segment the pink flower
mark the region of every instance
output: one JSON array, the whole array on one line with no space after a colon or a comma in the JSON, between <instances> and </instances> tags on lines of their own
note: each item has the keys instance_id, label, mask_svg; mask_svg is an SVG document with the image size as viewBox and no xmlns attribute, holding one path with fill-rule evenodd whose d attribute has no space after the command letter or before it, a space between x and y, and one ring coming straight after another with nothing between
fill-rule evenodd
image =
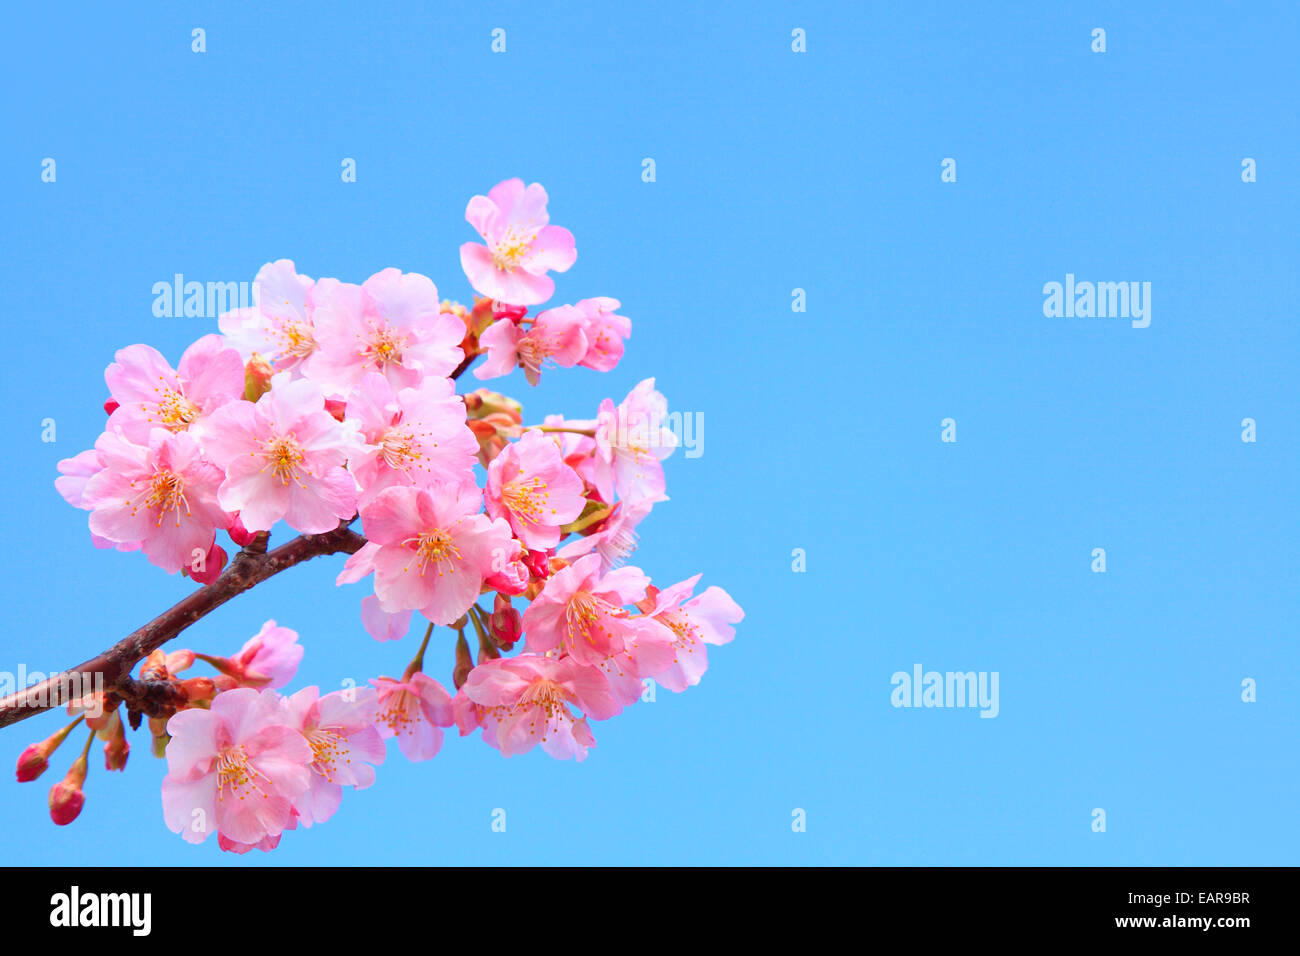
<instances>
[{"instance_id":1,"label":"pink flower","mask_svg":"<svg viewBox=\"0 0 1300 956\"><path fill-rule=\"evenodd\" d=\"M293 802L310 787L312 749L301 733L288 723L288 716L276 692L241 688L217 694L209 710L194 708L179 712L168 720L167 731L171 737L166 749L168 772L162 783L164 817L167 827L191 843L202 843L214 830L235 843L254 845L293 826Z\"/></svg>"},{"instance_id":2,"label":"pink flower","mask_svg":"<svg viewBox=\"0 0 1300 956\"><path fill-rule=\"evenodd\" d=\"M361 488L358 504L363 507L385 488L401 485L424 487L437 483L458 485L470 478L478 451L478 442L466 424L466 410L450 379L434 376L427 377L419 386L395 392L386 378L375 371L366 374L347 404L347 419L357 424L364 446L352 455L349 465Z\"/></svg>"},{"instance_id":3,"label":"pink flower","mask_svg":"<svg viewBox=\"0 0 1300 956\"><path fill-rule=\"evenodd\" d=\"M724 590L713 585L694 598L690 597L701 575L697 575L657 593L653 610L646 617L646 621L659 626L675 652L672 664L660 672L651 674L657 682L674 691L679 692L698 683L708 665L705 644L721 645L731 641L735 634L733 625L743 620L744 612Z\"/></svg>"},{"instance_id":4,"label":"pink flower","mask_svg":"<svg viewBox=\"0 0 1300 956\"><path fill-rule=\"evenodd\" d=\"M386 756L383 740L374 726L378 704L377 694L371 689L350 692L355 699L348 700L348 692L338 691L321 697L316 686L301 689L284 702L293 726L297 727L310 746L313 759L311 765L312 774L309 788L293 802L299 819L306 826L325 821L336 811L340 803L344 783L360 790L369 787L375 780L374 764L381 764Z\"/></svg>"},{"instance_id":5,"label":"pink flower","mask_svg":"<svg viewBox=\"0 0 1300 956\"><path fill-rule=\"evenodd\" d=\"M639 625L630 619L623 605L636 603L644 598L649 579L637 568L628 567L602 573L600 555L590 554L548 578L544 588L523 613L523 623L529 650L540 654L559 647L582 664L595 665L626 651L635 639Z\"/></svg>"},{"instance_id":6,"label":"pink flower","mask_svg":"<svg viewBox=\"0 0 1300 956\"><path fill-rule=\"evenodd\" d=\"M565 272L576 260L574 237L566 228L548 225L546 190L537 182L525 188L522 180L516 178L501 182L485 196L473 196L466 209L466 219L480 234L487 244L465 243L461 248L461 264L473 288L482 295L513 305L530 305L545 302L554 292L554 282L546 273L550 270Z\"/></svg>"},{"instance_id":7,"label":"pink flower","mask_svg":"<svg viewBox=\"0 0 1300 956\"><path fill-rule=\"evenodd\" d=\"M192 429L200 432L200 424L217 409L242 397L244 390L244 364L238 352L226 346L219 335L207 335L192 344L182 356L178 369L174 371L158 350L146 345L134 345L116 352L116 361L106 369L105 378L113 398L119 405L110 416L106 430L122 432L127 439L137 444L147 444L152 427L161 427L176 433Z\"/></svg>"},{"instance_id":8,"label":"pink flower","mask_svg":"<svg viewBox=\"0 0 1300 956\"><path fill-rule=\"evenodd\" d=\"M495 563L507 561L515 552L508 523L478 513L482 494L472 485L458 487L448 485L427 489L400 487L387 489L362 511L362 520L369 543L379 546L372 552L376 593L385 611L418 610L434 624L448 625L457 620L477 597L485 577L493 572Z\"/></svg>"},{"instance_id":9,"label":"pink flower","mask_svg":"<svg viewBox=\"0 0 1300 956\"><path fill-rule=\"evenodd\" d=\"M255 306L234 310L219 317L219 327L231 346L239 351L244 362L258 354L271 362L277 371L294 370L296 376L318 348L314 333L313 316L316 295L338 281L324 280L317 284L309 277L298 274L292 260L281 259L264 265L255 276L253 291Z\"/></svg>"},{"instance_id":10,"label":"pink flower","mask_svg":"<svg viewBox=\"0 0 1300 956\"><path fill-rule=\"evenodd\" d=\"M216 528L226 528L229 519L218 503L217 491L222 479L221 470L203 458L197 441L188 433L156 428L147 435L148 447L134 444L118 433L105 432L95 444L104 468L86 481L82 494L83 505L91 510L89 522L91 533L120 544L138 543L150 561L172 574L211 552Z\"/></svg>"},{"instance_id":11,"label":"pink flower","mask_svg":"<svg viewBox=\"0 0 1300 956\"><path fill-rule=\"evenodd\" d=\"M485 498L489 516L505 518L523 545L530 550L544 550L554 547L560 540L560 526L575 520L586 506L581 478L563 462L558 445L540 431L530 430L517 441L510 444L489 464Z\"/></svg>"},{"instance_id":12,"label":"pink flower","mask_svg":"<svg viewBox=\"0 0 1300 956\"><path fill-rule=\"evenodd\" d=\"M634 500L617 502L613 507L611 515L598 525L598 530L567 543L557 551L557 556L571 562L584 555L594 552L600 556L602 571L620 566L637 547L638 539L635 528L649 513L656 500L650 496Z\"/></svg>"},{"instance_id":13,"label":"pink flower","mask_svg":"<svg viewBox=\"0 0 1300 956\"><path fill-rule=\"evenodd\" d=\"M623 707L614 697L604 674L598 669L581 665L572 659L558 659L525 654L516 657L487 660L472 670L462 690L479 709L476 715L484 729L484 739L507 757L526 752L538 743L553 758L583 760L595 741L587 725L587 717L598 720L616 715ZM585 716L576 719L569 707L577 706Z\"/></svg>"},{"instance_id":14,"label":"pink flower","mask_svg":"<svg viewBox=\"0 0 1300 956\"><path fill-rule=\"evenodd\" d=\"M368 372L381 372L395 390L416 387L425 376L448 376L464 357L459 345L465 334L465 325L455 314L442 312L435 283L423 275L387 268L369 278L362 286L339 282L317 295L314 322L320 353L313 358L308 375L332 395L347 396Z\"/></svg>"},{"instance_id":15,"label":"pink flower","mask_svg":"<svg viewBox=\"0 0 1300 956\"><path fill-rule=\"evenodd\" d=\"M377 714L375 726L380 736L385 739L396 737L401 751L408 759L415 761L429 760L438 753L443 739L443 727L452 726L455 721L450 696L442 685L422 672L415 672L401 682L384 676L370 680L377 693Z\"/></svg>"},{"instance_id":16,"label":"pink flower","mask_svg":"<svg viewBox=\"0 0 1300 956\"><path fill-rule=\"evenodd\" d=\"M271 390L256 403L241 401L230 403L214 415L204 446L212 459L227 471L217 497L226 511L238 511L247 531L265 531L282 518L301 533L322 533L336 528L340 519L352 517L355 512L356 488L354 479L343 466L356 441L324 407L324 398L318 386L307 380L290 381L287 372L276 375Z\"/></svg>"},{"instance_id":17,"label":"pink flower","mask_svg":"<svg viewBox=\"0 0 1300 956\"><path fill-rule=\"evenodd\" d=\"M616 408L608 398L600 405L595 432L596 454L593 460L593 480L604 501L613 501L615 496L626 498L649 497L664 501L665 483L661 461L669 456L677 445L676 435L664 425L667 420L667 405L665 397L654 389L654 378L639 383Z\"/></svg>"},{"instance_id":18,"label":"pink flower","mask_svg":"<svg viewBox=\"0 0 1300 956\"><path fill-rule=\"evenodd\" d=\"M624 341L631 335L631 320L614 312L621 306L618 300L606 297L596 297L579 301L573 308L583 321L587 350L579 364L597 371L606 372L616 367L624 352Z\"/></svg>"},{"instance_id":19,"label":"pink flower","mask_svg":"<svg viewBox=\"0 0 1300 956\"><path fill-rule=\"evenodd\" d=\"M510 319L499 320L482 333L479 339L480 345L488 349L488 359L473 371L476 377L483 380L507 374L517 365L524 369L526 379L532 385L538 384L543 366L549 360L562 367L571 367L581 362L588 353L588 340L585 333L585 318L572 306L563 306L541 312L527 331Z\"/></svg>"},{"instance_id":20,"label":"pink flower","mask_svg":"<svg viewBox=\"0 0 1300 956\"><path fill-rule=\"evenodd\" d=\"M76 508L89 511L92 507L84 501L84 489L90 478L103 470L102 456L97 449L88 449L71 458L61 460L56 464L61 476L55 480L55 488L69 504ZM141 542L116 543L92 532L91 536L92 544L99 549L115 548L120 551L140 550Z\"/></svg>"},{"instance_id":21,"label":"pink flower","mask_svg":"<svg viewBox=\"0 0 1300 956\"><path fill-rule=\"evenodd\" d=\"M272 619L265 622L257 634L244 643L240 651L229 660L223 672L235 678L243 686L279 688L288 684L293 678L304 655L304 647L298 643L299 634L291 629L280 626Z\"/></svg>"}]
</instances>

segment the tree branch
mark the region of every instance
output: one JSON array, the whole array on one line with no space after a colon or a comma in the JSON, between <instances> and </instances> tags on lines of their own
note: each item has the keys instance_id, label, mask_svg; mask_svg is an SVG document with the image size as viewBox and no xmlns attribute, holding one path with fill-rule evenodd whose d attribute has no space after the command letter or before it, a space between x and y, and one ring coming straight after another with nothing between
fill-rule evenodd
<instances>
[{"instance_id":1,"label":"tree branch","mask_svg":"<svg viewBox=\"0 0 1300 956\"><path fill-rule=\"evenodd\" d=\"M193 592L175 605L110 648L68 672L54 675L39 683L0 699L0 727L11 725L41 712L66 704L59 696L60 685L65 686L68 674L102 675L106 692L131 683L130 673L137 662L230 599L285 569L319 555L356 552L367 542L344 521L337 529L321 534L300 536L269 552L255 543L237 553L216 581Z\"/></svg>"}]
</instances>

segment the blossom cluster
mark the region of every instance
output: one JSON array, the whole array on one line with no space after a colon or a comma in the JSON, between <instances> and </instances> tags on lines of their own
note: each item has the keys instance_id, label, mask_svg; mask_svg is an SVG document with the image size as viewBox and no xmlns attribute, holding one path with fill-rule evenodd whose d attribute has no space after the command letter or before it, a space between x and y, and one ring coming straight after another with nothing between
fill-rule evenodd
<instances>
[{"instance_id":1,"label":"blossom cluster","mask_svg":"<svg viewBox=\"0 0 1300 956\"><path fill-rule=\"evenodd\" d=\"M696 593L701 575L661 588L626 561L637 546L639 524L666 498L663 462L678 444L653 378L638 383L619 404L608 398L585 419L552 415L525 426L520 402L484 388L458 395L455 380L482 355L473 375L482 381L521 369L530 385L555 366L611 372L621 360L632 327L615 298L594 297L533 312L553 296L554 279L577 259L573 234L549 223L545 189L512 178L470 201L465 216L483 241L463 244L460 263L477 296L470 307L442 299L430 278L389 267L358 284L300 274L289 259L266 264L255 277L253 306L229 311L172 366L160 352L142 343L121 350L107 370L107 425L93 448L60 463L56 488L70 504L87 511L94 545L135 552L164 570L210 585L229 561L220 534L237 548L261 544L278 521L307 536L359 522L366 543L344 563L337 584L367 583L359 614L363 629L380 642L402 638L418 617L426 627L424 642L400 679L377 676L368 687L321 695L315 686L282 697L303 653L295 633L270 622L233 657L157 651L144 662L140 677L166 689L164 713L149 713L155 752L167 758L163 815L170 828L197 843L215 831L223 850L271 849L284 831L326 820L338 806L343 786L368 787L390 737L409 760L426 760L439 752L445 728L480 736L507 757L540 747L553 757L583 760L595 742L591 723L611 718L641 698L646 679L678 692L698 683L707 666L706 645L730 642L742 609L717 585ZM451 691L424 672L423 659L434 626L448 626L457 636ZM125 764L124 729L111 693L106 714L87 724L104 740L110 770ZM50 797L55 822L68 822L80 809L85 756ZM32 780L62 736L25 751L18 778ZM214 677L182 677L197 659L215 668Z\"/></svg>"}]
</instances>

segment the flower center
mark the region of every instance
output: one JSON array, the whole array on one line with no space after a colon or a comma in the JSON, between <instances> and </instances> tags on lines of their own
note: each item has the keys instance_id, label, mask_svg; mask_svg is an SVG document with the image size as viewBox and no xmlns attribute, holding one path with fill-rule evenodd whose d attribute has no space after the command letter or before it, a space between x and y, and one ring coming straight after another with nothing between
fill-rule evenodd
<instances>
[{"instance_id":1,"label":"flower center","mask_svg":"<svg viewBox=\"0 0 1300 956\"><path fill-rule=\"evenodd\" d=\"M172 389L168 389L158 401L158 416L162 425L174 432L185 431L199 416L200 412L198 406L178 391Z\"/></svg>"},{"instance_id":2,"label":"flower center","mask_svg":"<svg viewBox=\"0 0 1300 956\"><path fill-rule=\"evenodd\" d=\"M217 760L218 788L217 796L219 801L224 801L228 788L231 796L243 801L250 790L260 792L264 799L268 796L258 778L269 783L269 779L259 772L254 766L250 765L242 745L223 750Z\"/></svg>"},{"instance_id":3,"label":"flower center","mask_svg":"<svg viewBox=\"0 0 1300 956\"><path fill-rule=\"evenodd\" d=\"M300 321L290 321L282 323L279 331L284 343L284 352L299 358L306 358L314 352L318 346L315 340L313 327L308 323Z\"/></svg>"},{"instance_id":4,"label":"flower center","mask_svg":"<svg viewBox=\"0 0 1300 956\"><path fill-rule=\"evenodd\" d=\"M432 563L439 576L445 573L454 574L456 570L456 564L461 558L461 554L450 534L443 529L435 529L404 541L402 546L414 549L416 559L419 563L419 574L423 577L429 564ZM408 565L403 571L410 570Z\"/></svg>"},{"instance_id":5,"label":"flower center","mask_svg":"<svg viewBox=\"0 0 1300 956\"><path fill-rule=\"evenodd\" d=\"M344 751L345 738L331 729L319 727L304 735L311 748L313 756L312 768L314 772L323 777L329 782L333 782L333 772L337 761Z\"/></svg>"},{"instance_id":6,"label":"flower center","mask_svg":"<svg viewBox=\"0 0 1300 956\"><path fill-rule=\"evenodd\" d=\"M157 525L161 526L165 513L175 512L177 526L181 521L181 509L184 508L186 517L190 516L189 506L184 493L184 479L176 473L166 470L161 470L154 473L145 502L146 507L158 511Z\"/></svg>"},{"instance_id":7,"label":"flower center","mask_svg":"<svg viewBox=\"0 0 1300 956\"><path fill-rule=\"evenodd\" d=\"M504 486L502 492L502 498L509 510L524 520L535 523L541 523L548 501L547 484L538 477L524 479L522 470L515 479ZM550 513L554 514L556 510L552 508Z\"/></svg>"},{"instance_id":8,"label":"flower center","mask_svg":"<svg viewBox=\"0 0 1300 956\"><path fill-rule=\"evenodd\" d=\"M399 689L390 694L385 704L381 709L377 719L386 726L395 734L402 734L419 722L421 717L418 700L415 695L405 689Z\"/></svg>"},{"instance_id":9,"label":"flower center","mask_svg":"<svg viewBox=\"0 0 1300 956\"><path fill-rule=\"evenodd\" d=\"M675 638L673 645L675 649L683 650L690 654L699 640L699 628L690 618L687 612L681 609L676 609L662 614L659 619L671 629Z\"/></svg>"},{"instance_id":10,"label":"flower center","mask_svg":"<svg viewBox=\"0 0 1300 956\"><path fill-rule=\"evenodd\" d=\"M370 340L360 354L367 365L373 364L381 370L390 364L400 364L406 344L406 336L399 335L387 323L372 330Z\"/></svg>"},{"instance_id":11,"label":"flower center","mask_svg":"<svg viewBox=\"0 0 1300 956\"><path fill-rule=\"evenodd\" d=\"M520 232L517 227L511 226L492 248L492 260L497 269L504 271L510 271L517 267L527 255L536 236L532 231Z\"/></svg>"},{"instance_id":12,"label":"flower center","mask_svg":"<svg viewBox=\"0 0 1300 956\"><path fill-rule=\"evenodd\" d=\"M627 612L623 609L614 607L610 603L586 590L582 590L575 593L568 601L565 612L567 634L570 642L575 642L579 636L592 645L596 644L597 634L607 640L612 636L604 622L608 617L627 617Z\"/></svg>"},{"instance_id":13,"label":"flower center","mask_svg":"<svg viewBox=\"0 0 1300 956\"><path fill-rule=\"evenodd\" d=\"M414 462L424 457L420 446L411 429L395 426L386 431L381 438L379 443L381 455L385 463L391 468L399 470L408 470Z\"/></svg>"},{"instance_id":14,"label":"flower center","mask_svg":"<svg viewBox=\"0 0 1300 956\"><path fill-rule=\"evenodd\" d=\"M267 441L264 445L264 457L266 462L272 469L274 474L286 486L291 480L303 485L298 479L298 469L304 462L305 456L302 448L293 437L281 436Z\"/></svg>"}]
</instances>

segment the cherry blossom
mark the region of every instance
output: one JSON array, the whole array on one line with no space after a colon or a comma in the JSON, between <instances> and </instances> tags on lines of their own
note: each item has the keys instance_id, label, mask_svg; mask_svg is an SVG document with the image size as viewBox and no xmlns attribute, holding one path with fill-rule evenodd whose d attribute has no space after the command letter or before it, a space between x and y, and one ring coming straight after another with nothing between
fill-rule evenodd
<instances>
[{"instance_id":1,"label":"cherry blossom","mask_svg":"<svg viewBox=\"0 0 1300 956\"><path fill-rule=\"evenodd\" d=\"M486 244L464 243L460 251L462 268L476 291L490 298L516 305L532 305L547 301L554 292L554 283L547 271L566 272L576 259L575 237L566 229L550 225L547 210L548 197L544 188L535 182L525 188L522 180L516 178L501 182L485 196L473 196L466 209L466 220L479 232Z\"/></svg>"},{"instance_id":2,"label":"cherry blossom","mask_svg":"<svg viewBox=\"0 0 1300 956\"><path fill-rule=\"evenodd\" d=\"M510 444L490 463L485 494L486 510L489 515L507 519L513 531L525 547L535 551L554 547L561 538L561 526L578 518L586 505L581 478L563 462L559 447L539 430L529 430L517 441Z\"/></svg>"},{"instance_id":3,"label":"cherry blossom","mask_svg":"<svg viewBox=\"0 0 1300 956\"><path fill-rule=\"evenodd\" d=\"M255 403L240 401L225 406L215 414L204 448L227 475L218 492L218 499L226 510L239 511L242 524L249 531L266 530L282 518L297 531L318 534L336 527L339 520L355 514L356 482L344 466L355 443L355 437L325 409L323 392L313 382L303 379L291 381L284 372L276 377L270 391Z\"/></svg>"}]
</instances>

